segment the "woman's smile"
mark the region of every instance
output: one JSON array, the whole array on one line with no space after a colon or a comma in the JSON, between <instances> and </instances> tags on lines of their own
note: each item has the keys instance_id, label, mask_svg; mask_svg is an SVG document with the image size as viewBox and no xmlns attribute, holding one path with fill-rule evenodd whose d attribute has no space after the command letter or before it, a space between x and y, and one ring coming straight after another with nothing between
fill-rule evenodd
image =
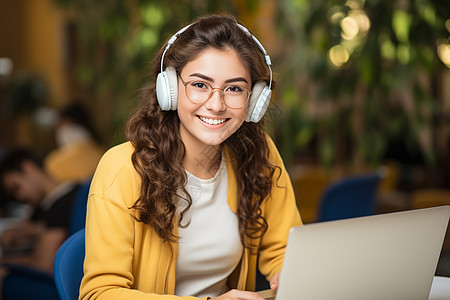
<instances>
[{"instance_id":1,"label":"woman's smile","mask_svg":"<svg viewBox=\"0 0 450 300\"><path fill-rule=\"evenodd\" d=\"M211 118L200 116L198 114L198 118L203 122L209 125L220 125L226 122L230 118L220 118L222 119L215 118Z\"/></svg>"}]
</instances>

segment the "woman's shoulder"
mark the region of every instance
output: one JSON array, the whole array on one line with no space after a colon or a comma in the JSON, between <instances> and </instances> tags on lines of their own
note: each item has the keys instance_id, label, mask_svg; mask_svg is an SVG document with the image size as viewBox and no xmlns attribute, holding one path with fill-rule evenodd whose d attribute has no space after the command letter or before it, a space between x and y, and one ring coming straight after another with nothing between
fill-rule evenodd
<instances>
[{"instance_id":1,"label":"woman's shoulder","mask_svg":"<svg viewBox=\"0 0 450 300\"><path fill-rule=\"evenodd\" d=\"M277 149L275 144L273 140L269 134L267 132L265 135L265 138L269 148L269 150Z\"/></svg>"},{"instance_id":2,"label":"woman's shoulder","mask_svg":"<svg viewBox=\"0 0 450 300\"><path fill-rule=\"evenodd\" d=\"M116 161L120 163L124 161L125 160L130 159L132 154L134 150L134 148L131 142L126 142L119 144L112 147L105 152L102 158L102 160L109 160Z\"/></svg>"},{"instance_id":3,"label":"woman's shoulder","mask_svg":"<svg viewBox=\"0 0 450 300\"><path fill-rule=\"evenodd\" d=\"M132 161L131 159L134 149L133 145L129 142L125 142L114 146L105 152L100 161L98 165L97 171L101 170L106 172L110 174L116 174L120 169L132 167Z\"/></svg>"},{"instance_id":4,"label":"woman's shoulder","mask_svg":"<svg viewBox=\"0 0 450 300\"><path fill-rule=\"evenodd\" d=\"M135 200L135 196L139 190L140 177L134 167L131 159L134 149L133 145L129 142L125 142L109 149L103 156L94 175L91 187L91 194L102 194L107 196L111 199L119 199L127 205L132 204Z\"/></svg>"},{"instance_id":5,"label":"woman's shoulder","mask_svg":"<svg viewBox=\"0 0 450 300\"><path fill-rule=\"evenodd\" d=\"M266 140L268 147L268 156L269 160L276 163L277 164L282 163L282 159L280 155L276 145L272 138L266 132Z\"/></svg>"}]
</instances>

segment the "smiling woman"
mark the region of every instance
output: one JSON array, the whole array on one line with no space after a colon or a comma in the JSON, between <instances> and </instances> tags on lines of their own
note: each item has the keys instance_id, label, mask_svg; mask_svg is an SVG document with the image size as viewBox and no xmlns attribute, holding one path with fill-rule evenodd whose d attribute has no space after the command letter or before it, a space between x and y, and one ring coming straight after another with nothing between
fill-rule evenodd
<instances>
[{"instance_id":1,"label":"smiling woman","mask_svg":"<svg viewBox=\"0 0 450 300\"><path fill-rule=\"evenodd\" d=\"M275 146L264 130L262 117L270 101L272 78L270 58L258 40L232 17L214 15L201 18L177 32L161 49L155 61L156 85L143 90L141 106L128 123L127 132L128 142L110 149L102 158L92 182L87 213L85 274L81 286L81 299L122 299L128 296L137 299L175 299L196 297L206 299L263 299L253 291L258 256L260 270L270 282L273 289L277 289L289 228L301 223L290 180Z\"/></svg>"}]
</instances>

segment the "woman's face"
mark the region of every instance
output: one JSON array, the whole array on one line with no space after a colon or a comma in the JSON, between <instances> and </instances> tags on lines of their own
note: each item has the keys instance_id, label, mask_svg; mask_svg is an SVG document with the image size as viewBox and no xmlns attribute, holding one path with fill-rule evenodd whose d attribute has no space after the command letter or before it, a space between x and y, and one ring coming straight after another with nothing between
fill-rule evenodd
<instances>
[{"instance_id":1,"label":"woman's face","mask_svg":"<svg viewBox=\"0 0 450 300\"><path fill-rule=\"evenodd\" d=\"M252 84L249 70L241 61L235 52L231 49L219 50L211 48L207 48L202 52L196 58L185 65L179 74L182 79L178 78L178 105L177 110L180 121L180 135L187 149L203 150L203 147L219 145L230 136L241 126L245 119L247 111L248 101L242 108L231 108L226 106L221 93L218 89L214 89L211 98L204 103L198 104L191 102L187 96L183 82L198 81L207 83L213 88L222 88L230 85L243 87L250 91Z\"/></svg>"}]
</instances>

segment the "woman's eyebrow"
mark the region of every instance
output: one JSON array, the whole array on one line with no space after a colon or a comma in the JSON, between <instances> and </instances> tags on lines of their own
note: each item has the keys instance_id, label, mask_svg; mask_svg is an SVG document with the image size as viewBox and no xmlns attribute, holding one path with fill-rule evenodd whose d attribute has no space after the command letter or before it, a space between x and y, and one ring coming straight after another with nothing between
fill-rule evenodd
<instances>
[{"instance_id":1,"label":"woman's eyebrow","mask_svg":"<svg viewBox=\"0 0 450 300\"><path fill-rule=\"evenodd\" d=\"M248 83L248 81L243 77L237 77L235 78L229 79L224 82L226 83L239 82L243 82Z\"/></svg>"},{"instance_id":2,"label":"woman's eyebrow","mask_svg":"<svg viewBox=\"0 0 450 300\"><path fill-rule=\"evenodd\" d=\"M198 77L211 82L214 82L214 79L210 77L200 73L194 73L189 75L191 77L193 76ZM226 83L239 82L243 82L248 83L248 81L243 77L237 77L235 78L228 79L224 82Z\"/></svg>"}]
</instances>

